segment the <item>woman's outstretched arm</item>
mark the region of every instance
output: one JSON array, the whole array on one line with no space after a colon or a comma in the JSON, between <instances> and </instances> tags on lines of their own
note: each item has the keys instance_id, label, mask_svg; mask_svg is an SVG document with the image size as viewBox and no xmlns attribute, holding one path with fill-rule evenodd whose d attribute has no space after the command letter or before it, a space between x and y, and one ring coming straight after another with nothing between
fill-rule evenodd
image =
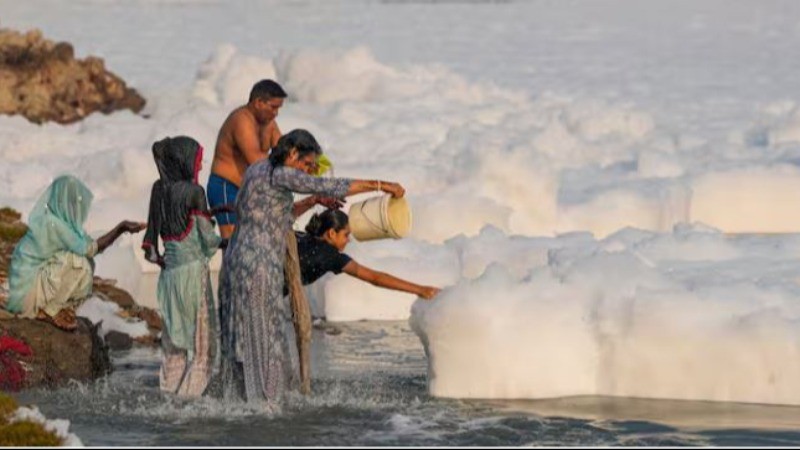
<instances>
[{"instance_id":1,"label":"woman's outstretched arm","mask_svg":"<svg viewBox=\"0 0 800 450\"><path fill-rule=\"evenodd\" d=\"M419 285L393 276L383 272L375 271L365 266L360 265L356 261L352 260L344 266L343 271L349 275L353 276L376 286L394 290L406 292L417 295L425 299L429 300L433 298L440 292L440 288Z\"/></svg>"},{"instance_id":2,"label":"woman's outstretched arm","mask_svg":"<svg viewBox=\"0 0 800 450\"><path fill-rule=\"evenodd\" d=\"M141 231L147 227L147 223L142 223L130 221L121 221L114 229L97 239L98 253L101 253L120 237L124 233L135 233Z\"/></svg>"},{"instance_id":3,"label":"woman's outstretched arm","mask_svg":"<svg viewBox=\"0 0 800 450\"><path fill-rule=\"evenodd\" d=\"M379 180L368 180L339 178L315 177L295 168L282 166L275 169L272 175L274 183L296 193L316 194L338 198L366 192L382 191L390 194L394 197L403 197L405 193L404 187L397 183Z\"/></svg>"},{"instance_id":4,"label":"woman's outstretched arm","mask_svg":"<svg viewBox=\"0 0 800 450\"><path fill-rule=\"evenodd\" d=\"M396 198L403 197L405 193L405 189L401 185L397 183L379 180L352 180L346 195L349 196L365 192L378 191L382 191L390 194Z\"/></svg>"},{"instance_id":5,"label":"woman's outstretched arm","mask_svg":"<svg viewBox=\"0 0 800 450\"><path fill-rule=\"evenodd\" d=\"M293 217L297 218L317 204L319 204L329 209L338 209L342 207L343 203L341 200L331 197L320 196L315 194L304 199L298 201L293 204Z\"/></svg>"}]
</instances>

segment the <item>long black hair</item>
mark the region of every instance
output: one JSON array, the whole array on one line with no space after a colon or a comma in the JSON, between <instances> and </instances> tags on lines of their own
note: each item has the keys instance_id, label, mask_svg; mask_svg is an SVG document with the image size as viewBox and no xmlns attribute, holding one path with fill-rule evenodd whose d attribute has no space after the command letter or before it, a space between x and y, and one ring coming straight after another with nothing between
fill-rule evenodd
<instances>
[{"instance_id":1,"label":"long black hair","mask_svg":"<svg viewBox=\"0 0 800 450\"><path fill-rule=\"evenodd\" d=\"M296 149L300 158L313 154L318 156L322 154L322 150L313 135L305 129L295 129L286 134L281 137L276 145L271 151L268 159L272 167L270 174L271 181L272 172L276 168L284 165L292 149Z\"/></svg>"},{"instance_id":2,"label":"long black hair","mask_svg":"<svg viewBox=\"0 0 800 450\"><path fill-rule=\"evenodd\" d=\"M323 236L328 230L332 229L336 232L340 231L348 225L349 221L347 214L337 209L327 209L324 211L313 215L310 220L305 229L309 235L319 238Z\"/></svg>"}]
</instances>

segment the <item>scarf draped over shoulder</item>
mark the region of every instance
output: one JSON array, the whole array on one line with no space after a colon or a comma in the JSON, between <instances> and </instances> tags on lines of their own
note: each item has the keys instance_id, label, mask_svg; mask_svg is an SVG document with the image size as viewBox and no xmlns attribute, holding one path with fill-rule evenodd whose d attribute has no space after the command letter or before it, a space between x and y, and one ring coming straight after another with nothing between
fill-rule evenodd
<instances>
[{"instance_id":1,"label":"scarf draped over shoulder","mask_svg":"<svg viewBox=\"0 0 800 450\"><path fill-rule=\"evenodd\" d=\"M142 246L147 260L158 264L162 259L159 247L159 239L166 241L179 241L184 239L192 229L195 214L210 217L207 206L205 190L196 182L201 164L203 149L198 142L188 136L166 138L153 144L152 151L161 178L152 185L147 229Z\"/></svg>"}]
</instances>

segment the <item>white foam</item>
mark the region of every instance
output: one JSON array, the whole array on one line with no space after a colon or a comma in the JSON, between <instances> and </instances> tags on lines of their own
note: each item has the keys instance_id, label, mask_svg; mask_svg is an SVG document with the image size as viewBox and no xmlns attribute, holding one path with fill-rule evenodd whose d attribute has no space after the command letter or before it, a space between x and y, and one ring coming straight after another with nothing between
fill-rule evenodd
<instances>
[{"instance_id":1,"label":"white foam","mask_svg":"<svg viewBox=\"0 0 800 450\"><path fill-rule=\"evenodd\" d=\"M407 187L415 212L414 237L438 243L459 234L474 235L487 224L515 234L544 235L585 229L601 236L628 225L664 231L679 221L703 220L727 231L784 231L796 216L783 198L794 186L794 175L786 165L775 165L772 151L745 172L724 169L744 148L719 153L717 162L698 165L708 146L685 144L692 140L660 127L649 113L622 103L544 95L537 97L483 83L469 82L443 67L421 65L394 67L380 62L365 47L333 52L315 50L285 51L271 59L245 54L229 44L219 48L199 69L192 92L155 97L149 108L149 121L125 112L107 116L94 115L78 125L31 125L19 118L0 118L0 125L9 137L0 148L0 155L9 161L0 175L7 182L0 199L26 212L48 181L62 172L72 172L86 180L97 196L88 227L100 233L124 218L145 219L150 185L157 175L149 150L153 141L167 135L188 134L198 139L208 150L201 179L206 179L217 128L234 105L243 103L254 78L276 75L292 94L279 119L283 130L304 126L315 133L333 158L337 175L397 179ZM730 199L740 199L739 207L752 207L753 214L744 214L734 223L730 218ZM747 188L748 196L739 195L732 188L757 185L758 189ZM781 125L770 124L773 134L779 133ZM773 138L773 147L789 140Z\"/></svg>"},{"instance_id":2,"label":"white foam","mask_svg":"<svg viewBox=\"0 0 800 450\"><path fill-rule=\"evenodd\" d=\"M212 105L230 107L237 106L245 102L254 80L265 78L275 78L275 70L271 61L247 55L242 55L233 45L224 45L219 47L199 69L194 89L194 96L204 100Z\"/></svg>"},{"instance_id":3,"label":"white foam","mask_svg":"<svg viewBox=\"0 0 800 450\"><path fill-rule=\"evenodd\" d=\"M729 232L751 232L776 233L795 232L800 221L800 207L793 193L800 189L800 169L793 165L780 165L772 167L742 168L705 174L697 178L693 187L690 216L695 220L704 222Z\"/></svg>"},{"instance_id":4,"label":"white foam","mask_svg":"<svg viewBox=\"0 0 800 450\"><path fill-rule=\"evenodd\" d=\"M459 277L457 256L450 249L417 241L400 241L385 240L360 243L351 243L347 253L357 262L374 270L391 274L424 285L447 285L455 282ZM324 305L325 316L332 321L352 321L365 319L382 320L403 320L409 317L411 305L417 297L412 294L377 287L343 273L337 276L329 278L321 287L323 296L314 297Z\"/></svg>"},{"instance_id":5,"label":"white foam","mask_svg":"<svg viewBox=\"0 0 800 450\"><path fill-rule=\"evenodd\" d=\"M172 89L148 87L142 91L148 99L147 119L128 112L92 116L74 125L34 125L18 117L0 117L0 155L7 163L0 167L0 204L8 204L27 213L38 195L54 176L70 171L84 179L97 196L87 227L97 236L123 219L146 220L150 187L157 174L149 149L154 141L168 135L193 135L207 150L201 182L206 181L218 127L233 107L244 102L254 80L275 76L291 94L278 120L284 132L301 126L314 132L335 164L335 175L398 180L406 186L415 218L411 238L395 248L415 249L419 240L438 246L457 236L475 237L488 225L507 234L550 237L575 231L587 231L601 238L627 226L666 232L678 223L705 222L726 232L796 232L800 217L791 193L799 187L796 165L799 111L794 100L777 97L745 120L720 120L707 130L701 125L678 127L657 102L638 102L599 90L572 91L557 83L526 91L468 77L437 62L391 63L363 44L336 49L298 46L249 47L218 43L203 50L205 62L193 61L194 81ZM316 289L332 309L326 315L342 318L405 318L413 297L387 293L341 275L321 282ZM98 275L120 279L120 286L134 292L146 284L142 272L157 273L157 267L142 261L139 236L122 240L98 259ZM509 270L515 274L542 257L544 250L537 248L529 258L503 251L482 259L496 261L516 257ZM431 277L417 271L403 274L413 282L454 283L452 275ZM489 263L481 259L462 269L472 277ZM410 258L401 264L380 266L391 272L420 263ZM436 266L424 271L443 275L451 269ZM724 113L726 108L706 105L706 113ZM152 65L175 65L164 56ZM426 253L414 253L413 258L427 259ZM430 264L450 264L445 257ZM216 255L211 268L216 269L220 258Z\"/></svg>"},{"instance_id":6,"label":"white foam","mask_svg":"<svg viewBox=\"0 0 800 450\"><path fill-rule=\"evenodd\" d=\"M414 303L411 322L429 355L429 389L433 395L447 397L501 398L540 398L577 395L600 395L785 404L800 404L797 381L800 370L800 335L796 325L800 317L800 308L795 300L800 291L796 280L800 270L795 238L765 237L750 240L727 237L717 230L702 226L681 227L668 235L627 229L599 242L551 241L548 261L541 265L532 260L529 274L503 262L493 262L477 279L464 278L435 301ZM532 238L525 245L546 247ZM491 242L489 234L472 239L486 239Z\"/></svg>"},{"instance_id":7,"label":"white foam","mask_svg":"<svg viewBox=\"0 0 800 450\"><path fill-rule=\"evenodd\" d=\"M35 405L31 407L19 407L13 414L11 418L11 422L25 421L29 421L43 425L46 430L55 433L63 442L62 446L75 447L82 447L84 443L74 434L69 432L70 421L62 419L47 419L39 410Z\"/></svg>"},{"instance_id":8,"label":"white foam","mask_svg":"<svg viewBox=\"0 0 800 450\"><path fill-rule=\"evenodd\" d=\"M82 177L97 195L87 227L97 236L123 219L145 220L150 187L157 174L149 151L153 141L166 135L187 134L196 137L207 150L201 181L207 178L217 128L233 106L243 102L254 78L277 76L291 94L279 120L283 130L304 126L315 133L333 160L336 175L399 180L406 186L414 215L413 238L391 248L414 255L400 264L381 266L418 283L455 283L454 276L427 277L426 273L448 273L446 258L419 263L430 256L412 251L420 240L439 245L456 236L475 236L488 224L507 234L552 236L582 229L602 237L628 226L664 231L679 223L701 220L725 231L781 232L794 230L800 216L792 197L799 179L785 152L796 113L793 104L768 105L753 126L768 139L724 143L730 149L712 148L710 142L664 129L648 112L630 105L589 98L571 98L548 93L537 96L468 80L438 65L391 66L381 62L365 47L336 51L306 50L282 51L272 58L245 54L232 45L220 46L199 68L193 89L155 98L148 107L149 120L125 112L107 116L94 115L79 124L34 126L19 118L0 118L0 127L8 133L0 152L9 163L0 170L5 185L0 201L27 211L52 177L70 171ZM406 318L413 296L386 292L341 275L319 283L315 297L326 297L326 316L340 318ZM142 274L159 270L142 259L139 236L124 238L99 258L98 275L119 279L120 286L135 292L144 284ZM402 272L415 264L429 264L431 269ZM499 252L489 259L499 262L510 255ZM219 254L212 261L212 269L219 268Z\"/></svg>"},{"instance_id":9,"label":"white foam","mask_svg":"<svg viewBox=\"0 0 800 450\"><path fill-rule=\"evenodd\" d=\"M108 301L104 301L96 297L91 297L82 304L76 312L78 316L84 317L88 319L94 324L102 323L99 332L102 338L111 331L117 331L128 335L133 338L145 336L149 334L147 323L138 319L124 318L118 315L121 309L116 303Z\"/></svg>"},{"instance_id":10,"label":"white foam","mask_svg":"<svg viewBox=\"0 0 800 450\"><path fill-rule=\"evenodd\" d=\"M715 1L622 3L615 7L527 1L496 5L389 5L337 4L336 9L270 2L212 2L193 9L193 0L143 0L91 5L101 27L85 27L86 15L54 2L46 11L23 1L4 7L4 26L43 26L45 32L73 42L79 52L96 52L146 96L148 120L127 112L91 116L77 125L34 125L18 117L0 117L0 201L26 213L51 179L64 171L80 175L97 195L88 226L95 236L123 219L145 220L150 186L157 174L149 151L153 141L169 134L191 134L208 150L201 180L205 180L218 127L259 78L275 76L291 94L278 120L283 131L303 126L315 134L335 164L336 175L397 180L406 185L415 217L412 239L355 246L347 251L369 266L416 281L450 287L435 302L415 302L413 320L431 355L431 389L437 396L544 396L589 393L785 403L797 402L796 307L800 240L797 236L728 238L724 232L798 232L797 188L800 129L797 58L774 58L797 47L796 19L782 7L759 5L755 23L752 4ZM313 287L330 318L405 318L414 299L338 275ZM156 269L141 262L138 237L120 242L98 259L98 274L117 278L131 292L155 279L137 272ZM155 304L155 282L144 297ZM716 228L678 225L701 221ZM264 16L283 18L262 27ZM223 17L243 19L232 27ZM589 29L580 17L594 18Z\"/></svg>"}]
</instances>

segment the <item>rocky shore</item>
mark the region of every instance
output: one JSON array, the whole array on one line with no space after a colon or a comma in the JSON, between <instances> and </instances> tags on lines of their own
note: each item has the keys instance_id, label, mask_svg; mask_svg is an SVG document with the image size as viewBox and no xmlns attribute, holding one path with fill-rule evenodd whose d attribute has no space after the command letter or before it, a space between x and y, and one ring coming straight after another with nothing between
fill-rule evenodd
<instances>
[{"instance_id":1,"label":"rocky shore","mask_svg":"<svg viewBox=\"0 0 800 450\"><path fill-rule=\"evenodd\" d=\"M145 100L135 89L129 88L122 79L106 69L103 59L92 56L81 59L76 58L73 46L65 42L54 42L44 38L40 30L32 30L24 33L8 29L0 29L0 114L21 115L35 123L54 122L65 124L76 122L95 112L110 113L114 111L127 109L139 114L145 104Z\"/></svg>"},{"instance_id":2,"label":"rocky shore","mask_svg":"<svg viewBox=\"0 0 800 450\"><path fill-rule=\"evenodd\" d=\"M90 381L106 375L112 370L109 354L110 349L124 350L136 345L157 345L162 322L155 311L138 305L129 293L115 286L115 281L95 277L93 295L101 300L114 303L119 306L118 316L133 322L144 321L147 325L148 333L144 336L134 338L117 331L105 331L103 339L98 331L102 324L94 324L86 318L79 317L79 329L73 332L66 332L42 321L18 318L0 309L0 336L9 336L30 348L30 355L15 353L0 346L0 382L14 373L15 360L24 370L24 377L19 387L57 387L71 380ZM8 208L0 208L0 303L6 302L8 291L7 281L10 259L15 245L25 234L27 227L22 221L19 213Z\"/></svg>"}]
</instances>

